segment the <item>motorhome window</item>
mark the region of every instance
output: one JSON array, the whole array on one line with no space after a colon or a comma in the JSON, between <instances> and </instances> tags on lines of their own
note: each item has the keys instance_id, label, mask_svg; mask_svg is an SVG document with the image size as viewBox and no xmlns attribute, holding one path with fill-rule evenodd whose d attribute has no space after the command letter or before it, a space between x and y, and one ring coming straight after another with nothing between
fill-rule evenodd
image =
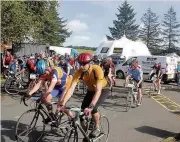
<instances>
[{"instance_id":1,"label":"motorhome window","mask_svg":"<svg viewBox=\"0 0 180 142\"><path fill-rule=\"evenodd\" d=\"M122 54L123 48L117 48L115 47L113 51L113 53L118 53Z\"/></svg>"},{"instance_id":2,"label":"motorhome window","mask_svg":"<svg viewBox=\"0 0 180 142\"><path fill-rule=\"evenodd\" d=\"M107 53L109 49L108 47L103 47L101 51L101 53Z\"/></svg>"},{"instance_id":3,"label":"motorhome window","mask_svg":"<svg viewBox=\"0 0 180 142\"><path fill-rule=\"evenodd\" d=\"M128 65L130 65L136 58L137 60L137 57L133 57L129 59L123 64L123 66Z\"/></svg>"},{"instance_id":4,"label":"motorhome window","mask_svg":"<svg viewBox=\"0 0 180 142\"><path fill-rule=\"evenodd\" d=\"M147 58L147 61L156 61L158 59L156 58Z\"/></svg>"}]
</instances>

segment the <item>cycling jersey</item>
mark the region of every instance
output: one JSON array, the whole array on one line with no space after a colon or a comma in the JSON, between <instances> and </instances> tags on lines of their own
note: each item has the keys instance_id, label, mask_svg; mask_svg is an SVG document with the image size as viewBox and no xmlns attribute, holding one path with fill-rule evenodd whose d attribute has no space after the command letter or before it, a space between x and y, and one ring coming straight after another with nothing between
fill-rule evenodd
<instances>
[{"instance_id":1,"label":"cycling jersey","mask_svg":"<svg viewBox=\"0 0 180 142\"><path fill-rule=\"evenodd\" d=\"M100 66L96 65L90 65L90 67L88 71L84 73L83 74L83 70L81 69L77 70L74 75L73 77L73 81L71 82L76 82L77 84L80 78L84 81L83 82L87 85L88 90L93 91L97 90L96 89L97 84L102 84L102 87L105 88L107 84L107 80L104 78L104 74L103 71Z\"/></svg>"},{"instance_id":2,"label":"cycling jersey","mask_svg":"<svg viewBox=\"0 0 180 142\"><path fill-rule=\"evenodd\" d=\"M107 76L109 74L109 70L111 67L111 73L115 73L115 66L113 62L109 61L107 61L107 63L103 65L100 65L103 67L104 71L104 75Z\"/></svg>"},{"instance_id":3,"label":"cycling jersey","mask_svg":"<svg viewBox=\"0 0 180 142\"><path fill-rule=\"evenodd\" d=\"M55 67L57 66L53 67L53 68L50 74L45 74L41 76L40 77L41 80L50 81L52 80L57 81L56 85L60 85L60 87L64 87L66 83L67 74L64 72L63 71L60 67Z\"/></svg>"},{"instance_id":4,"label":"cycling jersey","mask_svg":"<svg viewBox=\"0 0 180 142\"><path fill-rule=\"evenodd\" d=\"M128 75L130 75L134 80L139 81L141 78L141 74L142 74L140 69L138 67L137 69L133 70L135 69L131 69L128 71Z\"/></svg>"},{"instance_id":5,"label":"cycling jersey","mask_svg":"<svg viewBox=\"0 0 180 142\"><path fill-rule=\"evenodd\" d=\"M11 55L9 56L5 55L4 57L5 63L5 65L9 65L12 60L13 60L13 56Z\"/></svg>"},{"instance_id":6,"label":"cycling jersey","mask_svg":"<svg viewBox=\"0 0 180 142\"><path fill-rule=\"evenodd\" d=\"M162 70L161 65L155 65L151 68L155 69L156 72L155 73L157 76L157 77L161 77L162 75ZM160 76L158 76L158 75L159 75Z\"/></svg>"},{"instance_id":7,"label":"cycling jersey","mask_svg":"<svg viewBox=\"0 0 180 142\"><path fill-rule=\"evenodd\" d=\"M45 74L41 76L40 75L40 80L49 81L57 81L57 82L51 93L51 94L53 97L57 97L57 96L61 99L65 92L67 92L67 91L69 88L71 84L72 80L72 78L68 77L66 73L64 72L63 71L60 67L54 66L50 74Z\"/></svg>"}]
</instances>

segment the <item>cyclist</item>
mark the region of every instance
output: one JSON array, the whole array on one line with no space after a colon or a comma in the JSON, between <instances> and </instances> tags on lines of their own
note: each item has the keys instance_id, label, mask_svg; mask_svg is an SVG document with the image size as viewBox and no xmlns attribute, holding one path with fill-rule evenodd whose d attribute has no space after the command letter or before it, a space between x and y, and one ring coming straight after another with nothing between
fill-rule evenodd
<instances>
[{"instance_id":1,"label":"cyclist","mask_svg":"<svg viewBox=\"0 0 180 142\"><path fill-rule=\"evenodd\" d=\"M53 119L55 119L55 115L54 115L52 106L51 101L53 97L59 97L59 101L60 100L66 91L69 87L72 79L68 77L66 73L59 67L53 67L47 66L47 64L44 59L41 59L37 62L36 67L36 71L40 76L40 77L39 81L29 93L28 95L27 95L29 99L36 91L40 89L41 85L48 81L50 82L50 86L49 87L46 91L45 95L43 97L42 101L45 103L50 115ZM46 118L45 123L47 124L51 120L50 118Z\"/></svg>"},{"instance_id":2,"label":"cyclist","mask_svg":"<svg viewBox=\"0 0 180 142\"><path fill-rule=\"evenodd\" d=\"M96 55L94 55L94 57L93 61L95 65L100 65L101 63L99 57Z\"/></svg>"},{"instance_id":3,"label":"cyclist","mask_svg":"<svg viewBox=\"0 0 180 142\"><path fill-rule=\"evenodd\" d=\"M161 66L161 65L160 61L159 63L154 63L156 64L152 67L153 69L154 71L155 69L155 74L157 79L154 83L155 89L156 92L157 90L159 95L160 94L161 86L160 82L161 83L162 76L163 74Z\"/></svg>"},{"instance_id":4,"label":"cyclist","mask_svg":"<svg viewBox=\"0 0 180 142\"><path fill-rule=\"evenodd\" d=\"M139 67L138 65L138 61L136 60L134 60L131 65L131 68L128 72L128 74L126 78L125 84L127 84L127 83L129 79L129 78L133 78L133 80L135 80L137 84L138 90L138 106L142 104L142 83L143 79L142 74L143 76L142 71Z\"/></svg>"},{"instance_id":5,"label":"cyclist","mask_svg":"<svg viewBox=\"0 0 180 142\"><path fill-rule=\"evenodd\" d=\"M58 105L57 111L62 110L60 111L65 111L64 107L66 103L70 98L72 95L74 91L76 86L80 79L82 79L85 84L86 84L88 89L81 106L82 111L84 111L85 115L89 115L92 114L92 116L95 122L95 129L91 132L91 136L93 137L97 137L100 133L99 124L100 115L98 111L98 108L104 101L109 95L110 93L109 89L103 89L106 87L107 83L106 78L105 80L103 71L100 66L96 65L94 65L90 62L93 60L93 56L89 53L81 53L78 58L78 61L80 65L80 69L75 72L71 86L60 102L59 107ZM83 124L83 122L81 119L81 124ZM69 115L71 115L70 112Z\"/></svg>"},{"instance_id":6,"label":"cyclist","mask_svg":"<svg viewBox=\"0 0 180 142\"><path fill-rule=\"evenodd\" d=\"M3 58L3 64L2 62L3 66L3 72L4 74L7 68L6 67L6 66L10 67L9 66L12 61L13 61L13 57L10 52L6 50Z\"/></svg>"},{"instance_id":7,"label":"cyclist","mask_svg":"<svg viewBox=\"0 0 180 142\"><path fill-rule=\"evenodd\" d=\"M110 57L107 58L105 58L102 60L101 67L103 68L104 72L104 76L107 77L108 77L108 79L110 82L110 87L112 87L114 81L115 84L115 77L114 79L115 73L115 66Z\"/></svg>"},{"instance_id":8,"label":"cyclist","mask_svg":"<svg viewBox=\"0 0 180 142\"><path fill-rule=\"evenodd\" d=\"M180 86L180 62L178 62L177 69L177 85Z\"/></svg>"},{"instance_id":9,"label":"cyclist","mask_svg":"<svg viewBox=\"0 0 180 142\"><path fill-rule=\"evenodd\" d=\"M65 58L62 54L59 58L59 66L63 69L66 74L67 72L67 75L71 75L73 75L69 73L71 73L71 71L72 68L68 62L66 62Z\"/></svg>"}]
</instances>

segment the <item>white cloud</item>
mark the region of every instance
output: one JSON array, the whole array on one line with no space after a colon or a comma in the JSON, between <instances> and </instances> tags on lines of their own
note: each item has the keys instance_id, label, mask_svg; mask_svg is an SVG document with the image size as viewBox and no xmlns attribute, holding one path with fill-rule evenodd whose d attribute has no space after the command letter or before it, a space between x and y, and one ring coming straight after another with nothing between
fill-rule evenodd
<instances>
[{"instance_id":1,"label":"white cloud","mask_svg":"<svg viewBox=\"0 0 180 142\"><path fill-rule=\"evenodd\" d=\"M88 29L89 28L87 24L83 22L82 22L79 20L74 20L70 21L67 25L67 27L68 27L70 31L77 32L84 31Z\"/></svg>"},{"instance_id":2,"label":"white cloud","mask_svg":"<svg viewBox=\"0 0 180 142\"><path fill-rule=\"evenodd\" d=\"M75 35L77 36L73 36L69 38L68 38L65 44L65 46L72 45L76 46L80 46L87 45L87 42L89 42L91 38L88 36L83 36Z\"/></svg>"}]
</instances>

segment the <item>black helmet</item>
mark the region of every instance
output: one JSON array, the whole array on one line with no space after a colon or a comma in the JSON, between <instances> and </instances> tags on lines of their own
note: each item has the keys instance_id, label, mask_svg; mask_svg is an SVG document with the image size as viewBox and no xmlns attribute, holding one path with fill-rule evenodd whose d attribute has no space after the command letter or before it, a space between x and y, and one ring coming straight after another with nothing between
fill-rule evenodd
<instances>
[{"instance_id":1,"label":"black helmet","mask_svg":"<svg viewBox=\"0 0 180 142\"><path fill-rule=\"evenodd\" d=\"M59 60L65 60L65 58L62 54L59 58Z\"/></svg>"},{"instance_id":2,"label":"black helmet","mask_svg":"<svg viewBox=\"0 0 180 142\"><path fill-rule=\"evenodd\" d=\"M107 62L107 58L105 58L107 57L103 58L101 62L102 64L106 64Z\"/></svg>"}]
</instances>

